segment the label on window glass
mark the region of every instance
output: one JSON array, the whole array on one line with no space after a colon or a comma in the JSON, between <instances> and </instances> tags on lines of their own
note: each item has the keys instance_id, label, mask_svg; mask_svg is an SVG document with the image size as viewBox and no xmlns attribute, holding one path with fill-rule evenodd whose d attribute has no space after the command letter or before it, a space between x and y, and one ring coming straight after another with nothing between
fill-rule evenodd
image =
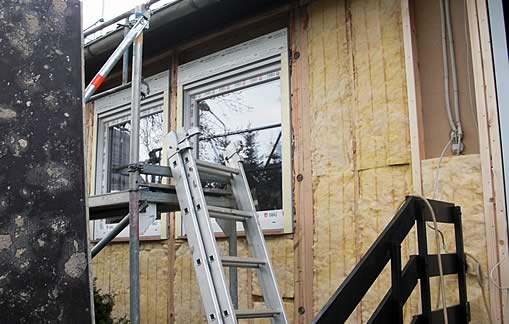
<instances>
[{"instance_id":1,"label":"label on window glass","mask_svg":"<svg viewBox=\"0 0 509 324\"><path fill-rule=\"evenodd\" d=\"M262 230L280 230L284 229L284 224L283 211L281 210L272 210L268 211L261 211L257 212L258 219Z\"/></svg>"},{"instance_id":2,"label":"label on window glass","mask_svg":"<svg viewBox=\"0 0 509 324\"><path fill-rule=\"evenodd\" d=\"M260 227L263 231L277 231L279 232L284 230L284 223L283 210L269 210L267 211L258 211L257 216L259 221ZM212 226L215 233L223 233L221 228L213 218L212 222ZM237 222L237 232L241 234L245 231L241 222Z\"/></svg>"}]
</instances>

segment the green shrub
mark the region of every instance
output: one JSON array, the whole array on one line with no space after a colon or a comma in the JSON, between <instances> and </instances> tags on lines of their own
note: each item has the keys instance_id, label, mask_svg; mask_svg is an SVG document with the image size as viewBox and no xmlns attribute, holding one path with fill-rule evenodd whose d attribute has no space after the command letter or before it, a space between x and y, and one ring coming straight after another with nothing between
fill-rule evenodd
<instances>
[{"instance_id":1,"label":"green shrub","mask_svg":"<svg viewBox=\"0 0 509 324\"><path fill-rule=\"evenodd\" d=\"M102 293L101 289L98 289L94 280L93 288L94 296L95 320L95 324L128 324L129 320L125 316L119 319L113 318L111 314L114 304L114 295L107 293Z\"/></svg>"}]
</instances>

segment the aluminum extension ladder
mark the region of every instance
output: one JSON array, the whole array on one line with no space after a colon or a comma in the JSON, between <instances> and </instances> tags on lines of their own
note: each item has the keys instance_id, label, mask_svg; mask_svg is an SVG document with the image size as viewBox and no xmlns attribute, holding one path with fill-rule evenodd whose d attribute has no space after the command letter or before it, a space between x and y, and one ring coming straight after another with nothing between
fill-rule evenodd
<instances>
[{"instance_id":1,"label":"aluminum extension ladder","mask_svg":"<svg viewBox=\"0 0 509 324\"><path fill-rule=\"evenodd\" d=\"M260 228L255 209L242 164L237 155L236 161L229 160L230 167L196 160L193 155L191 138L201 133L196 127L184 133L169 132L165 141L169 148L169 166L171 170L181 210L183 222L192 254L193 262L208 323L237 323L239 319L270 318L272 324L288 324L287 318L266 248L264 237ZM235 309L225 279L223 267L256 268L266 308L241 310ZM215 218L226 235L236 235L236 222L243 223L251 257L220 256L211 221L211 217ZM238 210L207 205L201 181L212 176L222 180L231 186ZM236 168L230 164L237 164Z\"/></svg>"}]
</instances>

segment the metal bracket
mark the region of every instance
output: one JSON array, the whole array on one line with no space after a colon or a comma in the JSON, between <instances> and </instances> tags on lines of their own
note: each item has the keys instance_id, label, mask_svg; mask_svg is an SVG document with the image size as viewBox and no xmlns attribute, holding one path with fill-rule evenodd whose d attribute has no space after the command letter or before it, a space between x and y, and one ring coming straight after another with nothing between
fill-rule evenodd
<instances>
[{"instance_id":1,"label":"metal bracket","mask_svg":"<svg viewBox=\"0 0 509 324\"><path fill-rule=\"evenodd\" d=\"M147 20L147 22L144 28L145 29L149 29L149 21L151 14L149 9L148 11L140 12L136 12L133 14L129 16L129 23L131 26L131 27L135 25L140 18Z\"/></svg>"},{"instance_id":2,"label":"metal bracket","mask_svg":"<svg viewBox=\"0 0 509 324\"><path fill-rule=\"evenodd\" d=\"M227 165L237 167L234 165L238 162L243 161L243 159L240 155L239 153L243 151L244 147L242 141L237 141L232 142L226 147L225 152L225 160Z\"/></svg>"},{"instance_id":3,"label":"metal bracket","mask_svg":"<svg viewBox=\"0 0 509 324\"><path fill-rule=\"evenodd\" d=\"M148 83L142 77L141 84L147 87L146 88L145 92L144 90L139 91L141 92L141 98L144 99L149 95L150 95L150 87Z\"/></svg>"},{"instance_id":4,"label":"metal bracket","mask_svg":"<svg viewBox=\"0 0 509 324\"><path fill-rule=\"evenodd\" d=\"M135 172L143 170L143 163L141 162L137 163L128 164L127 169L128 172Z\"/></svg>"},{"instance_id":5,"label":"metal bracket","mask_svg":"<svg viewBox=\"0 0 509 324\"><path fill-rule=\"evenodd\" d=\"M464 149L464 144L462 143L462 139L463 135L462 135L457 131L452 131L450 136L451 136L452 141L451 145L451 149L454 154L458 155L462 153Z\"/></svg>"},{"instance_id":6,"label":"metal bracket","mask_svg":"<svg viewBox=\"0 0 509 324\"><path fill-rule=\"evenodd\" d=\"M183 150L188 149L192 149L192 144L190 140L193 137L202 134L198 127L193 127L186 131L180 130L173 135L170 132L167 136L170 140L168 141L169 145L169 155L168 159L172 158L176 154ZM172 141L171 136L176 136L177 141L176 145L174 138Z\"/></svg>"}]
</instances>

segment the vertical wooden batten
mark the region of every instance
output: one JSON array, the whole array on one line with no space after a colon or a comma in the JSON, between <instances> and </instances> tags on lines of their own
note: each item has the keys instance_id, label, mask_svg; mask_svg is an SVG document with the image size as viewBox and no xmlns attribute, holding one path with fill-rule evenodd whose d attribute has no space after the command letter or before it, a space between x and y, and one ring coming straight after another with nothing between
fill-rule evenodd
<instances>
[{"instance_id":1,"label":"vertical wooden batten","mask_svg":"<svg viewBox=\"0 0 509 324\"><path fill-rule=\"evenodd\" d=\"M313 317L313 202L311 164L311 147L310 111L308 79L309 75L307 27L308 19L307 6L295 5L291 11L289 31L291 53L291 120L292 126L293 168L294 172L293 177L294 216L295 228L294 240L295 260L295 299L294 317L296 323L309 323Z\"/></svg>"},{"instance_id":2,"label":"vertical wooden batten","mask_svg":"<svg viewBox=\"0 0 509 324\"><path fill-rule=\"evenodd\" d=\"M401 6L404 50L405 56L407 98L408 102L410 137L412 177L413 189L414 193L422 194L422 176L421 161L424 157L424 148L423 137L421 96L419 82L419 73L417 57L417 51L415 47L415 32L409 0L401 0Z\"/></svg>"},{"instance_id":3,"label":"vertical wooden batten","mask_svg":"<svg viewBox=\"0 0 509 324\"><path fill-rule=\"evenodd\" d=\"M422 108L421 95L419 81L419 74L417 54L415 43L415 39L416 35L412 12L409 0L401 0L402 27L403 31L403 43L405 59L405 69L407 100L409 121L410 141L411 167L413 192L422 195L423 193L422 167L421 162L423 157L425 156L424 151L422 117ZM423 310L419 299L418 306L419 313ZM415 237L417 241L417 231L415 231ZM416 243L416 254L418 248ZM420 285L417 289L420 291Z\"/></svg>"},{"instance_id":4,"label":"vertical wooden batten","mask_svg":"<svg viewBox=\"0 0 509 324\"><path fill-rule=\"evenodd\" d=\"M175 266L176 251L175 244L175 213L170 213L168 225L169 226L168 245L168 257L169 261L168 266L169 289L168 304L168 323L173 324L175 321L175 294L174 290ZM170 57L170 68L169 111L169 130L177 130L177 87L178 55L174 53Z\"/></svg>"},{"instance_id":5,"label":"vertical wooden batten","mask_svg":"<svg viewBox=\"0 0 509 324\"><path fill-rule=\"evenodd\" d=\"M498 286L508 287L509 271L507 253L507 224L502 171L502 162L496 96L493 71L493 63L486 5L485 0L467 1L468 24L472 49L472 59L480 143L481 166L484 197L484 207L487 243L488 266L490 278L489 282L490 306L490 312L493 321L499 323L507 322L507 296ZM492 281L497 282L496 286Z\"/></svg>"}]
</instances>

